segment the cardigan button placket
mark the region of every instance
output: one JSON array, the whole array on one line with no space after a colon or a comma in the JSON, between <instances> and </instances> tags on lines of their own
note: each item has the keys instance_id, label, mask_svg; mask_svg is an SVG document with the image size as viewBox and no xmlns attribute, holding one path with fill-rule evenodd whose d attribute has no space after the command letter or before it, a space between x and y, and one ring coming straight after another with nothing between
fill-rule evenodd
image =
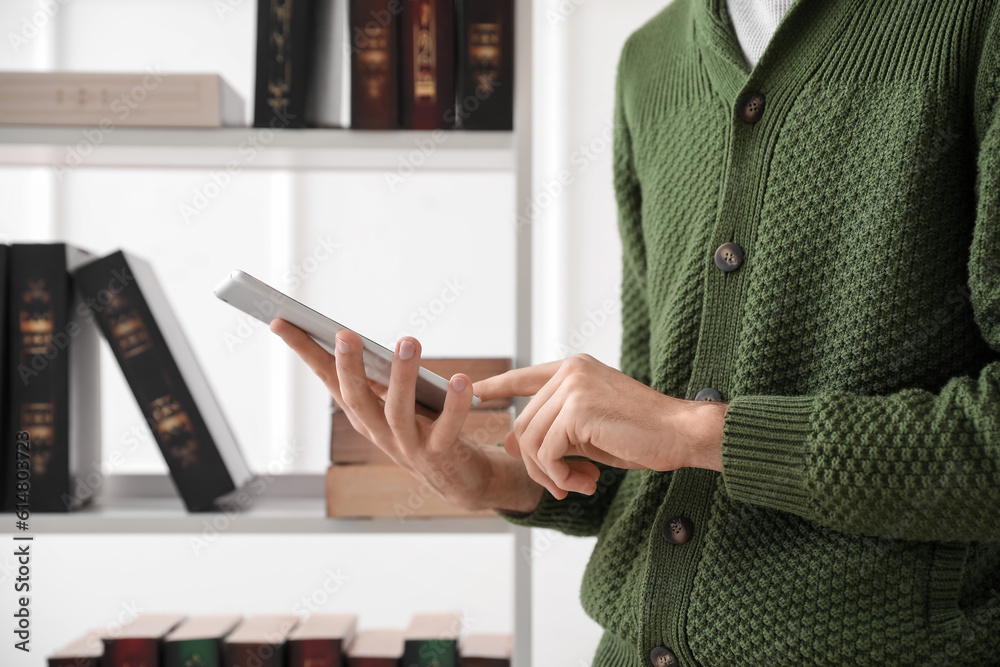
<instances>
[{"instance_id":1,"label":"cardigan button placket","mask_svg":"<svg viewBox=\"0 0 1000 667\"><path fill-rule=\"evenodd\" d=\"M727 242L719 246L716 251L714 257L714 261L717 268L724 272L731 272L736 270L742 265L744 258L744 252L741 246L732 242Z\"/></svg>"},{"instance_id":2,"label":"cardigan button placket","mask_svg":"<svg viewBox=\"0 0 1000 667\"><path fill-rule=\"evenodd\" d=\"M752 91L744 94L737 100L737 110L742 120L750 124L755 124L762 118L765 108L765 97L759 92Z\"/></svg>"},{"instance_id":3,"label":"cardigan button placket","mask_svg":"<svg viewBox=\"0 0 1000 667\"><path fill-rule=\"evenodd\" d=\"M696 394L695 399L697 401L716 402L720 402L722 399L721 393L715 389L710 387L705 387Z\"/></svg>"}]
</instances>

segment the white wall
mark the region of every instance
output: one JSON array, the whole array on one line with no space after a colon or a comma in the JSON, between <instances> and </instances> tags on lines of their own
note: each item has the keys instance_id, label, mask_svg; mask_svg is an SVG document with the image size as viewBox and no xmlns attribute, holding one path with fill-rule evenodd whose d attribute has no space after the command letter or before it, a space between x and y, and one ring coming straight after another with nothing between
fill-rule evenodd
<instances>
[{"instance_id":1,"label":"white wall","mask_svg":"<svg viewBox=\"0 0 1000 667\"><path fill-rule=\"evenodd\" d=\"M504 225L513 212L513 177L505 173L419 173L392 197L377 173L322 172L298 175L244 170L198 218L186 222L178 209L211 179L210 172L175 170L77 170L58 183L45 169L0 169L0 241L68 239L100 253L123 246L152 260L185 326L254 467L265 468L291 439L302 452L289 469L310 472L322 470L326 460L326 396L314 378L258 328L245 335L239 317L214 301L209 287L235 266L279 281L326 242L337 245L332 257L288 290L349 322L362 322L372 336L389 345L403 332L419 335L428 355L512 355L514 232ZM296 601L323 585L327 570L339 568L351 578L321 608L362 612L364 624L401 625L408 614L421 609L458 608L481 620L472 629L505 631L511 629L509 537L223 536L210 552L196 554L184 536L95 536L42 536L35 542L35 654L26 662L0 644L0 664L29 665L86 628L108 625L133 601L148 610L271 612L292 611ZM616 365L620 330L617 306L620 265L607 133L612 116L613 81L618 52L627 34L665 4L654 0L535 0L535 184L538 191L569 169L574 183L544 205L535 221L535 362L583 351ZM209 71L222 73L245 99L251 99L254 9L252 0L125 2L118 0L5 0L0 6L0 69L27 69ZM589 665L601 630L579 608L579 581L593 542L535 530L534 665ZM109 353L104 352L104 449L126 455L119 472L165 471L152 439L134 439L143 422ZM423 325L409 316L456 278L466 288L439 320ZM8 618L13 606L9 555L0 560L0 614ZM583 145L591 150L585 166L574 157ZM418 268L415 248L434 260ZM54 17L45 16L44 6L57 7ZM24 21L43 25L33 32Z\"/></svg>"}]
</instances>

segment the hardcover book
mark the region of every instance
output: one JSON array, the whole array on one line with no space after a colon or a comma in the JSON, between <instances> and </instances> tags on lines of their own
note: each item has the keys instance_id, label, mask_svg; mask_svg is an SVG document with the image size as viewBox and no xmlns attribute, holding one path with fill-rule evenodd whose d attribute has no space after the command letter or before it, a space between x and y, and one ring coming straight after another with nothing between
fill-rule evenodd
<instances>
[{"instance_id":1,"label":"hardcover book","mask_svg":"<svg viewBox=\"0 0 1000 667\"><path fill-rule=\"evenodd\" d=\"M348 27L348 0L317 0L315 8L314 43L315 47L314 60L307 92L307 125L311 127L330 128L349 128L350 74L350 59L348 55L349 36Z\"/></svg>"},{"instance_id":2,"label":"hardcover book","mask_svg":"<svg viewBox=\"0 0 1000 667\"><path fill-rule=\"evenodd\" d=\"M285 645L288 635L298 623L298 617L291 615L272 615L268 616L256 616L244 621L226 639L226 667L285 667L284 658Z\"/></svg>"},{"instance_id":3,"label":"hardcover book","mask_svg":"<svg viewBox=\"0 0 1000 667\"><path fill-rule=\"evenodd\" d=\"M122 626L120 632L109 634L104 638L104 655L101 665L105 667L160 667L160 657L163 638L184 619L184 615L160 614L158 615L140 615Z\"/></svg>"},{"instance_id":4,"label":"hardcover book","mask_svg":"<svg viewBox=\"0 0 1000 667\"><path fill-rule=\"evenodd\" d=\"M91 631L84 636L73 641L54 652L48 659L48 667L101 667L101 660L104 653L104 648L102 639L103 633L99 631Z\"/></svg>"},{"instance_id":5,"label":"hardcover book","mask_svg":"<svg viewBox=\"0 0 1000 667\"><path fill-rule=\"evenodd\" d=\"M119 251L75 269L75 274L80 290L111 348L165 459L176 487L189 511L211 510L248 482L251 475L230 428L186 337L150 265L137 257Z\"/></svg>"},{"instance_id":6,"label":"hardcover book","mask_svg":"<svg viewBox=\"0 0 1000 667\"><path fill-rule=\"evenodd\" d=\"M86 475L100 469L100 445L99 354L96 328L80 306L69 272L92 257L87 252L62 244L15 244L10 247L8 321L9 351L7 405L8 443L25 441L30 479L25 479L26 470L15 465L14 444L10 444L4 502L8 512L25 503L35 512L66 512L87 503L93 495L85 481Z\"/></svg>"},{"instance_id":7,"label":"hardcover book","mask_svg":"<svg viewBox=\"0 0 1000 667\"><path fill-rule=\"evenodd\" d=\"M355 129L396 129L400 126L399 109L399 94L398 29L399 23L398 0L348 0L350 4L350 35L348 43L351 55L351 127Z\"/></svg>"},{"instance_id":8,"label":"hardcover book","mask_svg":"<svg viewBox=\"0 0 1000 667\"><path fill-rule=\"evenodd\" d=\"M93 126L105 130L118 126L167 127L206 127L241 126L245 124L243 99L217 74L171 74L149 71L132 73L77 72L0 72L0 124Z\"/></svg>"},{"instance_id":9,"label":"hardcover book","mask_svg":"<svg viewBox=\"0 0 1000 667\"><path fill-rule=\"evenodd\" d=\"M453 0L402 0L401 35L401 103L402 127L406 129L448 129L455 125L454 49L455 45Z\"/></svg>"},{"instance_id":10,"label":"hardcover book","mask_svg":"<svg viewBox=\"0 0 1000 667\"><path fill-rule=\"evenodd\" d=\"M458 124L463 130L511 130L513 126L513 81L514 77L513 0L457 0L456 9L457 39L457 106Z\"/></svg>"},{"instance_id":11,"label":"hardcover book","mask_svg":"<svg viewBox=\"0 0 1000 667\"><path fill-rule=\"evenodd\" d=\"M344 653L354 637L357 621L356 616L352 614L312 614L298 625L288 636L288 667L342 667Z\"/></svg>"},{"instance_id":12,"label":"hardcover book","mask_svg":"<svg viewBox=\"0 0 1000 667\"><path fill-rule=\"evenodd\" d=\"M212 616L198 616L186 619L163 639L164 667L225 667L224 654L224 640L242 620L239 615L216 615Z\"/></svg>"},{"instance_id":13,"label":"hardcover book","mask_svg":"<svg viewBox=\"0 0 1000 667\"><path fill-rule=\"evenodd\" d=\"M461 614L440 613L414 615L404 635L405 640L403 662L403 667L458 667L458 639L462 624Z\"/></svg>"},{"instance_id":14,"label":"hardcover book","mask_svg":"<svg viewBox=\"0 0 1000 667\"><path fill-rule=\"evenodd\" d=\"M510 667L512 658L513 640L512 635L502 634L473 634L464 638L461 643L460 648L462 667Z\"/></svg>"},{"instance_id":15,"label":"hardcover book","mask_svg":"<svg viewBox=\"0 0 1000 667\"><path fill-rule=\"evenodd\" d=\"M404 634L403 630L383 629L373 629L360 632L350 646L347 653L347 667L400 667L404 649Z\"/></svg>"},{"instance_id":16,"label":"hardcover book","mask_svg":"<svg viewBox=\"0 0 1000 667\"><path fill-rule=\"evenodd\" d=\"M258 6L254 119L254 127L287 128L301 128L306 126L307 89L313 57L313 2L306 0L258 0Z\"/></svg>"},{"instance_id":17,"label":"hardcover book","mask_svg":"<svg viewBox=\"0 0 1000 667\"><path fill-rule=\"evenodd\" d=\"M394 518L401 521L416 517L496 517L495 513L488 511L471 512L454 506L443 499L427 485L396 464L387 465L350 464L346 465L333 465L328 468L326 479L327 518Z\"/></svg>"}]
</instances>

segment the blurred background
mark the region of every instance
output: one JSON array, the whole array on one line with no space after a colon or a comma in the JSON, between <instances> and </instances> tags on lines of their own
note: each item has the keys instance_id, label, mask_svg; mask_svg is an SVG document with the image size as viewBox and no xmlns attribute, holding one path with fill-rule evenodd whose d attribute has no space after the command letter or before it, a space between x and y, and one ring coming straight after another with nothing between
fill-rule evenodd
<instances>
[{"instance_id":1,"label":"blurred background","mask_svg":"<svg viewBox=\"0 0 1000 667\"><path fill-rule=\"evenodd\" d=\"M211 288L230 271L240 267L390 347L401 334L417 335L427 356L515 356L516 184L514 169L479 159L475 168L416 168L402 183L390 184L385 169L242 169L222 187L207 189L218 169L81 167L62 171L4 161L0 165L0 242L65 240L102 255L121 247L152 262L253 470L322 475L329 459L329 396L317 379L263 328L215 299ZM356 611L365 625L402 626L413 610L460 609L483 630L512 631L513 609L509 535L221 535L200 549L186 535L43 535L36 538L33 565L33 653L29 661L0 663L41 665L46 654L89 628L107 625L131 608L184 612L295 613L296 605L313 605L312 611ZM534 243L532 362L538 363L584 351L613 366L618 366L620 255L612 181L610 133L617 54L628 34L665 6L664 0L534 0L533 12L531 189L538 194L568 171L572 181L540 207L529 229ZM0 5L0 70L216 72L222 74L246 102L253 99L256 4L253 0L5 0ZM601 631L579 608L579 584L593 541L533 531L533 665L589 665ZM119 474L167 474L165 465L108 347L102 344L103 452ZM0 554L0 611L7 619L13 606L13 556ZM11 40L41 11L48 17L26 40ZM443 311L425 314L446 289L458 294ZM207 201L194 216L184 206Z\"/></svg>"}]
</instances>

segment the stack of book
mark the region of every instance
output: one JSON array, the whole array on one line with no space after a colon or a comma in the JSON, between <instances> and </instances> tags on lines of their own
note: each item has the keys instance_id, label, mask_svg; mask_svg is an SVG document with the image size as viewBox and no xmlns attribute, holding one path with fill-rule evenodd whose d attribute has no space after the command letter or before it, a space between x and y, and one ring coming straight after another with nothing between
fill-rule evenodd
<instances>
[{"instance_id":1,"label":"stack of book","mask_svg":"<svg viewBox=\"0 0 1000 667\"><path fill-rule=\"evenodd\" d=\"M181 497L190 511L211 509L250 480L251 475L218 404L151 267L142 260L119 251L101 259L65 243L0 245L0 311L7 316L7 327L0 327L0 408L0 422L8 440L17 446L0 459L0 477L3 481L3 509L22 517L34 512L71 511L90 502L102 485L100 415L99 330L107 339L170 470Z\"/></svg>"},{"instance_id":2,"label":"stack of book","mask_svg":"<svg viewBox=\"0 0 1000 667\"><path fill-rule=\"evenodd\" d=\"M442 499L426 484L419 481L353 428L346 415L334 403L332 409L330 464L326 476L327 516L333 518L378 518L441 517L492 516L492 512L469 512L453 506ZM512 426L511 402L508 398L485 402L471 409L462 432L470 440L485 447L494 447L501 443ZM511 368L510 360L485 358L469 359L421 359L421 365L446 379L459 372L465 373L474 382L505 372Z\"/></svg>"},{"instance_id":3,"label":"stack of book","mask_svg":"<svg viewBox=\"0 0 1000 667\"><path fill-rule=\"evenodd\" d=\"M236 615L197 616L186 618L181 615L142 615L115 629L115 633L92 631L49 656L49 667L130 667L135 665L180 667L510 667L513 639L507 634L463 634L462 616L454 613L415 614L406 629L368 629L357 632L357 617L352 614L314 614L303 620L291 615L256 616L244 619Z\"/></svg>"}]
</instances>

